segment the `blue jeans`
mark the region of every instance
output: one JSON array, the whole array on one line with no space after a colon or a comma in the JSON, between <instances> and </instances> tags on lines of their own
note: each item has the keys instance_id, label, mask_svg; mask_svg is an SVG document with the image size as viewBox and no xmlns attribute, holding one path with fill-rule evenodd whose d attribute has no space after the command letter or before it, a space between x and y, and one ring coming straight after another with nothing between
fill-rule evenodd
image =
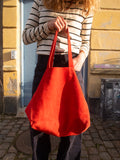
<instances>
[{"instance_id":1,"label":"blue jeans","mask_svg":"<svg viewBox=\"0 0 120 160\"><path fill-rule=\"evenodd\" d=\"M78 135L74 136L60 137L60 143L58 149L57 160L80 160L81 148L81 135ZM35 130L30 127L31 139L31 141L33 152L32 160L48 160L48 157L51 150L50 137L50 136L42 132ZM38 55L38 60L37 65L35 69L35 73L33 83L32 93L33 95L36 90L38 85L45 71L47 64L49 56L45 55ZM55 55L54 62L54 66L63 67L69 66L68 65L68 59L67 55ZM80 83L81 87L84 93L84 86L82 77L81 72L76 72L76 74ZM77 54L73 54L73 57L77 56L75 55Z\"/></svg>"}]
</instances>

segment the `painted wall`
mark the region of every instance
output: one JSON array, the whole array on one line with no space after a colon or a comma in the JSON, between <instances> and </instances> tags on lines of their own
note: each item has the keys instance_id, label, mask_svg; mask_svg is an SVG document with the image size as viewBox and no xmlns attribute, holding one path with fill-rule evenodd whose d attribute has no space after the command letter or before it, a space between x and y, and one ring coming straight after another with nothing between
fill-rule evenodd
<instances>
[{"instance_id":1,"label":"painted wall","mask_svg":"<svg viewBox=\"0 0 120 160\"><path fill-rule=\"evenodd\" d=\"M2 47L2 1L0 1L0 113L4 112L3 111L3 60Z\"/></svg>"},{"instance_id":2,"label":"painted wall","mask_svg":"<svg viewBox=\"0 0 120 160\"><path fill-rule=\"evenodd\" d=\"M89 57L88 74L88 97L93 98L100 98L100 92L101 78L120 78L120 22L120 0L101 0L101 9L95 15L92 27L91 44L91 48ZM3 0L3 78L4 96L5 112L10 113L16 113L18 108L20 104L19 102L20 92L20 0ZM16 59L11 59L11 51L15 50L17 54L16 55Z\"/></svg>"},{"instance_id":3,"label":"painted wall","mask_svg":"<svg viewBox=\"0 0 120 160\"><path fill-rule=\"evenodd\" d=\"M100 93L101 79L104 78L120 78L120 1L118 0L101 0L100 8L101 6L101 8L95 15L92 27L91 42L91 47L89 59L89 66L88 71L89 69L88 76L88 97L93 98L98 98L100 97Z\"/></svg>"},{"instance_id":4,"label":"painted wall","mask_svg":"<svg viewBox=\"0 0 120 160\"><path fill-rule=\"evenodd\" d=\"M18 102L20 94L20 23L20 7L19 7L20 5L18 0L3 0L3 80L4 92L4 96L5 112L10 113L15 113L17 112ZM12 51L16 51L16 58L14 59L11 58L11 53Z\"/></svg>"}]
</instances>

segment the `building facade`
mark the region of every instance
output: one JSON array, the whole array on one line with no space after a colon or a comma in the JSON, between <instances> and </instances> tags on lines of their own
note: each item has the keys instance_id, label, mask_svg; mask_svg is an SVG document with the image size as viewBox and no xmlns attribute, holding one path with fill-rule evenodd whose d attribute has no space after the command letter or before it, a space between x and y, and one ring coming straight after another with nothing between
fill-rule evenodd
<instances>
[{"instance_id":1,"label":"building facade","mask_svg":"<svg viewBox=\"0 0 120 160\"><path fill-rule=\"evenodd\" d=\"M25 108L30 99L31 95L31 84L35 65L36 61L35 48L35 44L28 46L24 46L22 42L22 31L29 14L33 0L3 0L3 3L0 15L2 17L1 19L0 38L1 39L0 46L0 107L0 112L16 114L20 108ZM85 69L88 71L87 82L87 93L90 106L92 106L97 103L99 104L100 95L101 79L104 78L120 78L120 0L101 0L100 7L102 8L95 14L92 27L91 40L91 46L90 53L88 59L88 67Z\"/></svg>"}]
</instances>

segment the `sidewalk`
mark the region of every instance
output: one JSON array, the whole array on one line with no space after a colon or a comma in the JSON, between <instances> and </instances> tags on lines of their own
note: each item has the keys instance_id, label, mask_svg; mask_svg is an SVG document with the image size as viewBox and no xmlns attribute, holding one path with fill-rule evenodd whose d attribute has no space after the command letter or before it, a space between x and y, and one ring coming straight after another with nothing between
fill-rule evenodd
<instances>
[{"instance_id":1,"label":"sidewalk","mask_svg":"<svg viewBox=\"0 0 120 160\"><path fill-rule=\"evenodd\" d=\"M112 121L108 120L104 123L98 116L92 115L91 116L91 126L88 130L88 131L84 133L83 138L82 145L82 149L81 160L120 160L120 121ZM27 119L25 118L18 118L15 116L0 115L0 160L31 160L31 155L30 138L28 128L29 130L29 124ZM58 138L52 137L52 152L50 156L50 160L55 160L57 149L59 139Z\"/></svg>"}]
</instances>

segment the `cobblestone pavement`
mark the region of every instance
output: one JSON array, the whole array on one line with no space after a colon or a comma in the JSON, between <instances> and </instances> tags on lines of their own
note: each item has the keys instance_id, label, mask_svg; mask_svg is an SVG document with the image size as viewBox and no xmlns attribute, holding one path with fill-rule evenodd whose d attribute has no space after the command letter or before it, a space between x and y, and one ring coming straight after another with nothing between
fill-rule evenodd
<instances>
[{"instance_id":1,"label":"cobblestone pavement","mask_svg":"<svg viewBox=\"0 0 120 160\"><path fill-rule=\"evenodd\" d=\"M92 115L91 116L91 126L83 135L82 145L82 149L81 160L120 160L120 121L113 121L108 120L104 122L98 117L100 116ZM18 118L15 116L0 115L0 160L31 160L31 154L26 154L19 151L16 146L16 141L21 134L28 130L29 126L28 120L25 118ZM50 160L55 160L56 155L56 151L55 151L50 155Z\"/></svg>"}]
</instances>

